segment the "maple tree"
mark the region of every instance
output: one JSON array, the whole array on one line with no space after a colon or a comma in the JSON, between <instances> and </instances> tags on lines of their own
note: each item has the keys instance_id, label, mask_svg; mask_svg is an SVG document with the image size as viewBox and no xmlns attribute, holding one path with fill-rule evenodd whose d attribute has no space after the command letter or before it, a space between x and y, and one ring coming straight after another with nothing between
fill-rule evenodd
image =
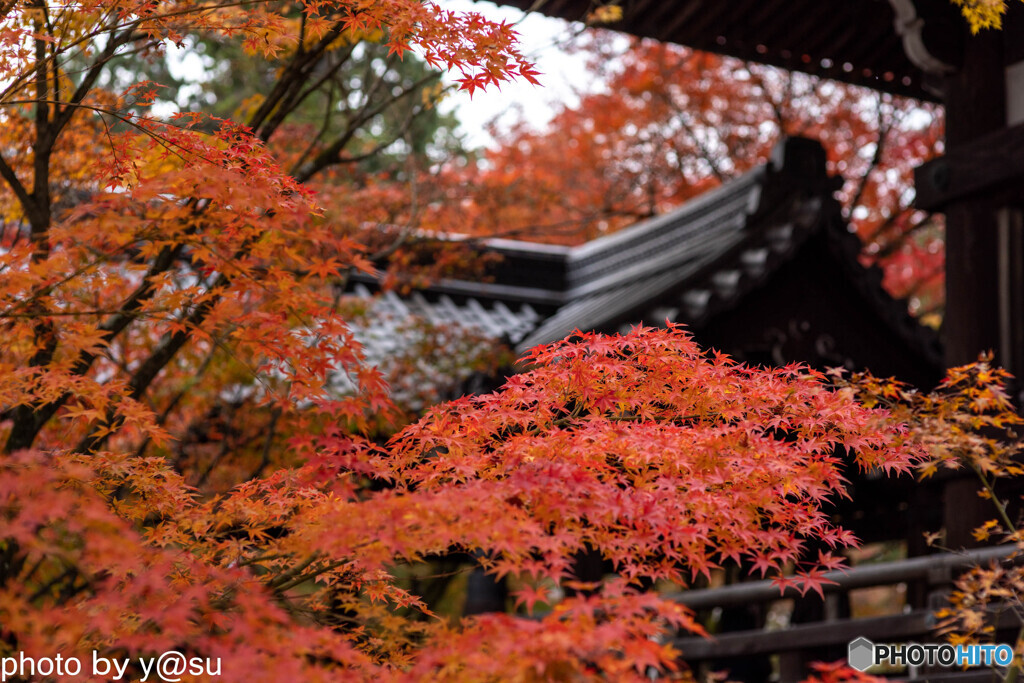
<instances>
[{"instance_id":1,"label":"maple tree","mask_svg":"<svg viewBox=\"0 0 1024 683\"><path fill-rule=\"evenodd\" d=\"M438 208L453 218L471 216L477 233L496 231L533 240L577 244L673 208L766 160L781 135L798 135L818 139L826 149L830 171L847 179L839 193L847 219L865 243L864 260L884 266L886 287L897 296L910 298L915 313L941 313L944 257L942 219L911 208L913 167L942 152L943 119L941 110L932 105L873 92L853 86L654 41L636 39L624 48L622 40L602 33L585 33L576 47L588 56L596 83L581 95L577 104L560 106L546 129L538 130L521 121L495 133L498 146L483 153L483 165L449 168L450 201Z\"/></svg>"},{"instance_id":2,"label":"maple tree","mask_svg":"<svg viewBox=\"0 0 1024 683\"><path fill-rule=\"evenodd\" d=\"M1024 528L1020 526L1018 504L1012 498L1020 494L1020 478L1024 473L1020 460L1022 446L1018 430L1024 421L1011 401L1007 386L1013 379L1006 371L992 365L991 358L982 358L976 363L950 369L941 384L931 392L920 392L892 379L882 380L863 373L836 380L839 388L854 391L863 405L884 407L892 420L908 427L903 437L921 448L924 458L917 464L919 477L928 478L943 470L965 470L972 473L980 484L978 495L991 502L995 516L979 525L972 534L978 543L1006 543L1016 545L1005 561L974 567L956 577L947 605L936 613L939 632L955 645L983 642L1006 642L1005 637L997 637L996 623L1001 612L1008 611L1024 624L1024 609L1020 597L1024 588L1024 572L1018 560L1024 547ZM1022 668L1019 656L999 676L1006 681L1016 681ZM1024 628L1010 642L1018 654L1024 642ZM929 544L941 544L941 531L928 534Z\"/></svg>"},{"instance_id":3,"label":"maple tree","mask_svg":"<svg viewBox=\"0 0 1024 683\"><path fill-rule=\"evenodd\" d=\"M837 549L853 543L851 535L833 526L820 503L842 493L843 469L835 447L854 449L860 467L904 471L914 454L898 447L899 429L887 429L885 413L862 407L804 368L761 370L742 367L721 356L705 357L681 329L639 329L621 339L592 335L533 351L534 370L517 375L493 395L468 397L435 409L380 448L334 428L293 442L307 462L243 484L216 498L200 499L164 459L109 451L87 454L22 451L7 457L2 466L7 561L3 598L5 639L32 653L87 647L132 652L185 643L189 650L219 656L231 678L249 680L271 671L315 678L326 672L405 678L516 678L515 672L561 678L572 672L641 680L648 665L672 672L679 653L651 638L667 627L701 631L681 605L629 587L638 578L684 581L727 560L745 560L785 585L797 579L805 590L820 590L821 572L842 562L825 551L806 558L800 550L811 538ZM621 578L602 586L596 595L562 599L540 622L490 614L456 626L417 618L430 608L399 585L391 567L453 549L478 550L478 562L497 575L516 575L522 584L517 599L528 608L551 601L554 586L571 583L572 558L583 549L596 549L614 562ZM393 482L387 490L366 489L366 478ZM797 577L780 575L796 561ZM152 588L170 584L174 594ZM316 581L317 590L296 590Z\"/></svg>"},{"instance_id":4,"label":"maple tree","mask_svg":"<svg viewBox=\"0 0 1024 683\"><path fill-rule=\"evenodd\" d=\"M379 147L371 134L330 126L298 147L310 124L289 119L344 64L338 53L357 41L454 71L466 90L535 75L515 47L512 27L410 0L285 3L120 2L103 0L68 5L0 3L0 167L3 231L0 246L0 521L0 655L131 657L134 676L141 657L175 649L216 662L223 680L605 678L645 680L649 667L684 678L676 652L659 636L700 628L681 605L639 588L658 579L684 583L724 562L743 561L784 584L820 591L821 573L842 561L832 552L805 553L809 538L837 551L855 542L821 507L843 491L842 446L860 466L905 472L916 455L884 411L864 407L805 368L753 369L701 352L681 329L639 329L623 337L588 335L533 351L531 366L493 394L454 400L384 439L397 412L380 371L367 362L348 323L356 306L339 293L352 269L372 270L373 256L393 256L412 230L410 196L366 172L350 176L338 169ZM214 40L254 53L273 85L231 118L184 110L163 118L151 108L163 92L155 82L121 83L123 59L159 59L164 44ZM521 614L451 620L412 589L411 576L438 556L453 554L515 583ZM586 550L612 561L618 576L563 600L558 591L576 587L572 561ZM356 227L398 224L362 235Z\"/></svg>"},{"instance_id":5,"label":"maple tree","mask_svg":"<svg viewBox=\"0 0 1024 683\"><path fill-rule=\"evenodd\" d=\"M356 7L268 5L244 10L201 4L176 7L97 3L79 8L39 6L39 11L8 8L4 26L6 43L16 47L6 65L3 98L6 138L0 170L4 179L7 334L17 352L9 359L28 389L12 399L7 450L45 444L55 415L77 411L102 423L82 446L96 446L113 433L109 426L146 411L138 402L158 375L167 375L185 353L212 360L193 365L260 377L259 391L292 401L322 399L317 377L349 369L368 396L380 394L380 380L359 365L355 348L332 309L336 286L352 268L369 269L374 249L352 240L352 228L391 221L407 197L374 191L372 178L338 178L315 185L311 179L345 164L360 124L372 125L369 114L326 137L285 156L266 146L279 137L292 140L307 128L302 121L290 126L288 117L319 83L304 85L303 77L326 71L319 85L345 62L334 53L355 43L382 41L395 58L415 44L428 64L442 64L476 83L533 75L514 47L512 28L414 2L375 2ZM276 62L278 81L249 109L244 125L192 111L161 120L145 109L160 96L159 85L146 81L116 90L107 87L124 58L157 58L166 40L181 42L196 34L218 37ZM150 410L170 399L177 412L202 392L190 389L186 398L150 395ZM363 420L362 399L348 402L352 419ZM367 101L359 106L379 110L391 101ZM286 162L295 175L280 171Z\"/></svg>"}]
</instances>

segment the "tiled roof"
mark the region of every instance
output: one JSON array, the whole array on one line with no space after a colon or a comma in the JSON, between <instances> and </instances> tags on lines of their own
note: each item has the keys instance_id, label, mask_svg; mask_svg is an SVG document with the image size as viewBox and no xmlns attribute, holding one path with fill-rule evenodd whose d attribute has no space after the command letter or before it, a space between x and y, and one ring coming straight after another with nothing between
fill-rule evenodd
<instances>
[{"instance_id":1,"label":"tiled roof","mask_svg":"<svg viewBox=\"0 0 1024 683\"><path fill-rule=\"evenodd\" d=\"M905 302L892 299L881 287L881 271L859 264L860 241L848 231L833 193L837 183L826 174L824 151L817 142L792 137L778 145L771 161L670 212L576 247L566 248L502 240L492 241L487 247L505 256L494 277L485 282L446 280L404 299L387 292L376 305L396 314L414 314L435 322L466 324L511 343L519 351L561 339L576 330L614 330L631 322L662 323L667 319L699 328L719 313L738 307L747 293L766 284L777 270L795 258L810 237L824 234L839 276L850 280L864 304L882 319L886 327L916 354L939 367L941 350L936 333L909 316ZM364 287L356 292L368 297L371 291Z\"/></svg>"},{"instance_id":2,"label":"tiled roof","mask_svg":"<svg viewBox=\"0 0 1024 683\"><path fill-rule=\"evenodd\" d=\"M494 338L517 344L534 329L541 320L540 316L529 303L495 301L486 307L478 299L471 297L465 299L464 303L458 304L445 293L429 301L422 292L413 292L408 298L402 298L390 290L376 298L364 284L356 284L353 293L372 302L370 312L363 318L373 321L373 336L382 340L394 338L400 325L406 320L412 317L420 318L430 324L442 326L458 326Z\"/></svg>"},{"instance_id":3,"label":"tiled roof","mask_svg":"<svg viewBox=\"0 0 1024 683\"><path fill-rule=\"evenodd\" d=\"M758 211L768 167L761 167L688 203L681 208L572 249L567 256L568 288L567 303L520 344L521 348L561 339L575 329L599 328L651 301L657 301L667 292L683 283L690 282L713 267L724 257L750 241L748 221ZM757 247L751 244L749 251L755 256Z\"/></svg>"}]
</instances>

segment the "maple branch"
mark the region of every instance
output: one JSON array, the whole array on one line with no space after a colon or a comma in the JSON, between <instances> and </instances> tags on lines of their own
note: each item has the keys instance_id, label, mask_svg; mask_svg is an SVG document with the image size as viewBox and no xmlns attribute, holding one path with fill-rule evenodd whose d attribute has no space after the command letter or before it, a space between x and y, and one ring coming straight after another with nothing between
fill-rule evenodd
<instances>
[{"instance_id":1,"label":"maple branch","mask_svg":"<svg viewBox=\"0 0 1024 683\"><path fill-rule=\"evenodd\" d=\"M207 287L208 295L182 323L181 328L165 338L145 361L140 364L128 382L128 394L133 400L141 401L149 386L159 373L191 338L191 330L199 329L223 297L222 293L231 284L231 277L222 272ZM184 246L180 243L173 248L165 247L157 259L142 283L129 300L133 308L139 308L155 291L150 273L157 274L170 267ZM77 445L74 452L87 453L97 450L124 422L124 416L118 414L112 406L107 412L106 427L97 427ZM35 417L31 424L34 429L29 438L27 432L20 436L21 442L28 438L28 446L42 427L71 396L67 393L42 409L23 406ZM115 317L100 328L105 332L104 343L108 343L131 322L132 316ZM84 374L95 359L97 354L84 354L73 370L78 374ZM249 238L234 255L234 260L242 259L254 243L256 238ZM14 449L8 439L8 452ZM152 272L159 267L157 273ZM204 210L197 207L196 211Z\"/></svg>"},{"instance_id":2,"label":"maple branch","mask_svg":"<svg viewBox=\"0 0 1024 683\"><path fill-rule=\"evenodd\" d=\"M200 474L197 480L197 487L201 487L205 485L210 475L230 452L232 444L228 438L222 438L220 442L220 446L217 453L210 461ZM181 463L185 456L184 444L181 444L178 450L178 456L175 460L175 467L179 468Z\"/></svg>"},{"instance_id":3,"label":"maple branch","mask_svg":"<svg viewBox=\"0 0 1024 683\"><path fill-rule=\"evenodd\" d=\"M275 591L283 592L282 586L287 584L306 569L319 560L321 556L319 552L314 552L305 560L275 577L275 578L267 582L268 587Z\"/></svg>"},{"instance_id":4,"label":"maple branch","mask_svg":"<svg viewBox=\"0 0 1024 683\"><path fill-rule=\"evenodd\" d=\"M165 136L160 135L150 128L140 125L137 121L177 130L189 130L188 126L180 126L175 123L149 117L135 115L131 113L125 114L112 109L95 105L52 100L44 100L46 104L62 105L66 108L87 110L104 115L108 115L148 136L182 159L187 158L175 150L182 150L188 152L197 158L214 165L214 161L180 144L176 143ZM13 100L8 104L35 104L37 100Z\"/></svg>"},{"instance_id":5,"label":"maple branch","mask_svg":"<svg viewBox=\"0 0 1024 683\"><path fill-rule=\"evenodd\" d=\"M156 376L188 341L191 335L190 330L199 328L220 300L220 295L211 294L208 298L202 301L186 319L182 328L165 337L149 357L139 365L127 384L128 394L132 399L140 400ZM80 453L89 453L99 448L124 421L123 416L117 415L112 407L108 414L108 427L94 430L80 442L74 451ZM220 275L211 290L221 290L228 285L229 280L225 275Z\"/></svg>"},{"instance_id":6,"label":"maple branch","mask_svg":"<svg viewBox=\"0 0 1024 683\"><path fill-rule=\"evenodd\" d=\"M236 566L243 567L261 563L272 560L289 558L291 556L287 553L273 552L267 552L239 560L236 562Z\"/></svg>"},{"instance_id":7,"label":"maple branch","mask_svg":"<svg viewBox=\"0 0 1024 683\"><path fill-rule=\"evenodd\" d=\"M366 91L364 95L364 102L354 118L347 121L345 131L329 146L324 150L303 170L294 175L299 182L305 182L319 171L337 162L340 153L354 137L362 124L384 109L386 105L378 107L374 112L366 113L376 94L384 84L387 70L394 62L394 56L389 56L387 60L383 71ZM368 82L373 65L368 64L363 77L363 82ZM396 97L390 101L396 101L400 98Z\"/></svg>"},{"instance_id":8,"label":"maple branch","mask_svg":"<svg viewBox=\"0 0 1024 683\"><path fill-rule=\"evenodd\" d=\"M64 107L56 95L58 91L57 56L47 57L47 41L40 37L35 39L35 98L23 101L7 101L5 105L34 104L36 135L33 145L33 185L31 193L26 190L10 166L0 157L0 174L9 184L22 205L31 227L30 237L37 247L34 257L37 261L44 259L50 250L46 243L51 219L51 200L49 184L50 170L50 159L54 145L77 107L94 85L107 61L113 57L119 47L131 39L131 32L127 31L117 36L113 35ZM49 97L49 76L47 65L51 60L54 68L53 82L54 98ZM46 8L44 0L37 0L36 6L46 16ZM50 110L52 104L54 112L51 119ZM41 27L37 27L37 32L41 33Z\"/></svg>"},{"instance_id":9,"label":"maple branch","mask_svg":"<svg viewBox=\"0 0 1024 683\"><path fill-rule=\"evenodd\" d=\"M211 345L210 350L194 374L185 382L183 386L168 403L157 418L155 424L160 427L164 426L174 409L179 403L199 381L207 371L219 347L216 343ZM142 457L152 440L151 436L147 435L136 451L134 456Z\"/></svg>"},{"instance_id":10,"label":"maple branch","mask_svg":"<svg viewBox=\"0 0 1024 683\"><path fill-rule=\"evenodd\" d=\"M27 554L20 554L18 544L12 541L6 544L4 556L0 562L0 566L5 570L3 574L4 578L17 577L26 585L36 574L46 561L46 555L39 555L26 572L25 567L29 558Z\"/></svg>"},{"instance_id":11,"label":"maple branch","mask_svg":"<svg viewBox=\"0 0 1024 683\"><path fill-rule=\"evenodd\" d=\"M29 597L28 602L33 603L50 592L52 588L63 582L65 579L73 577L78 572L73 566L65 567L63 572L56 575L42 585Z\"/></svg>"},{"instance_id":12,"label":"maple branch","mask_svg":"<svg viewBox=\"0 0 1024 683\"><path fill-rule=\"evenodd\" d=\"M418 193L418 186L415 173L410 173L409 220L402 226L397 237L387 246L368 256L367 259L372 262L381 261L396 253L408 240L412 234L419 210ZM347 280L356 269L350 267L345 278ZM408 160L411 166L411 156Z\"/></svg>"},{"instance_id":13,"label":"maple branch","mask_svg":"<svg viewBox=\"0 0 1024 683\"><path fill-rule=\"evenodd\" d=\"M259 130L265 121L277 107L287 100L289 95L301 90L303 84L308 77L310 70L318 63L321 56L327 49L344 31L345 23L338 20L308 52L301 48L295 52L293 61L284 70L269 94L249 120L248 125L252 130ZM259 136L265 143L280 123L280 119L276 124L271 125L260 131Z\"/></svg>"},{"instance_id":14,"label":"maple branch","mask_svg":"<svg viewBox=\"0 0 1024 683\"><path fill-rule=\"evenodd\" d=\"M379 143L368 151L357 155L343 157L339 154L337 164L347 164L356 163L373 157L379 154L402 138L408 133L417 117L425 111L421 108L414 108L405 119L397 132L388 140Z\"/></svg>"},{"instance_id":15,"label":"maple branch","mask_svg":"<svg viewBox=\"0 0 1024 683\"><path fill-rule=\"evenodd\" d=\"M269 583L275 593L282 596L285 592L321 575L339 568L351 563L350 559L339 560L329 563L320 567L316 567L310 571L305 573L300 573L309 567L319 556L315 554L313 558L299 567L286 573L290 576L290 580L285 581L281 581L280 577Z\"/></svg>"},{"instance_id":16,"label":"maple branch","mask_svg":"<svg viewBox=\"0 0 1024 683\"><path fill-rule=\"evenodd\" d=\"M92 89L102 73L103 69L111 59L115 57L118 49L133 39L133 31L127 30L117 35L112 34L107 45L87 71L64 107L60 109L55 122L55 126L58 131L62 130L70 120L74 113L74 109L83 102L86 96ZM150 44L157 44L157 40Z\"/></svg>"},{"instance_id":17,"label":"maple branch","mask_svg":"<svg viewBox=\"0 0 1024 683\"><path fill-rule=\"evenodd\" d=\"M1004 501L1000 500L997 496L995 491L993 482L991 482L979 465L972 459L968 457L963 457L962 460L968 464L981 482L988 497L996 508L999 517L1007 532L1017 527L1010 518Z\"/></svg>"},{"instance_id":18,"label":"maple branch","mask_svg":"<svg viewBox=\"0 0 1024 683\"><path fill-rule=\"evenodd\" d=\"M8 184L21 204L27 217L34 209L34 202L32 197L21 182L12 168L0 153L0 175Z\"/></svg>"},{"instance_id":19,"label":"maple branch","mask_svg":"<svg viewBox=\"0 0 1024 683\"><path fill-rule=\"evenodd\" d=\"M37 18L33 25L37 36L34 40L35 60L35 138L33 142L33 170L32 209L27 215L31 227L30 236L34 244L33 261L39 262L45 259L48 254L47 233L50 222L50 194L49 189L50 155L55 137L52 133L48 97L47 42L43 39L41 23ZM44 0L34 0L31 7L38 10L45 16L46 8Z\"/></svg>"},{"instance_id":20,"label":"maple branch","mask_svg":"<svg viewBox=\"0 0 1024 683\"><path fill-rule=\"evenodd\" d=\"M182 323L181 328L163 339L149 357L139 365L127 384L128 394L132 399L141 401L149 386L159 373L189 341L192 330L199 329L223 297L223 291L229 287L232 278L221 272L207 288L208 295ZM107 427L95 429L79 443L74 450L79 453L88 453L97 450L125 421L112 406L107 415ZM139 296L139 305L155 291L148 276L136 292ZM242 259L256 240L250 237L234 255L235 260ZM118 330L124 329L131 320L126 320ZM182 249L184 245L178 244L172 252ZM168 268L174 260L169 256ZM66 401L70 394L61 398ZM89 359L90 365L95 355ZM165 247L164 252L168 252L169 248ZM142 290L148 284L148 289Z\"/></svg>"},{"instance_id":21,"label":"maple branch","mask_svg":"<svg viewBox=\"0 0 1024 683\"><path fill-rule=\"evenodd\" d=\"M930 226L935 212L926 212L922 218L918 220L909 228L900 234L900 239L887 242L875 255L875 259L883 259L893 254L906 242L908 238L924 228ZM914 211L914 209L904 209L904 212L895 212L874 231L869 239L869 243L881 237L884 232L894 224L898 217L907 211Z\"/></svg>"},{"instance_id":22,"label":"maple branch","mask_svg":"<svg viewBox=\"0 0 1024 683\"><path fill-rule=\"evenodd\" d=\"M260 476L270 464L270 453L274 438L276 434L278 422L282 414L282 410L278 405L272 409L270 422L266 429L266 435L262 449L260 462L257 467L247 478L247 480L253 480Z\"/></svg>"},{"instance_id":23,"label":"maple branch","mask_svg":"<svg viewBox=\"0 0 1024 683\"><path fill-rule=\"evenodd\" d=\"M103 344L108 344L136 318L135 312L157 292L151 279L169 269L182 252L184 244L163 248L139 286L122 305L118 314L100 326ZM12 411L14 423L3 450L8 453L30 447L41 429L72 396L68 392L57 399L46 404L20 405ZM45 329L41 329L36 333L49 341L40 344L40 349L34 356L31 362L34 367L41 367L47 364L56 350L56 337ZM156 139L171 143L154 132L143 127L114 111L70 101L64 108L65 113L76 107L84 107L110 114ZM78 376L84 376L98 355L94 353L83 353L73 366L72 373ZM183 344L185 340L173 340L177 345L161 363L159 358L149 358L162 368ZM144 381L143 392L155 376L156 372L147 378L150 367L144 366L141 377ZM188 200L197 215L206 209L193 200ZM46 228L50 219L47 215Z\"/></svg>"},{"instance_id":24,"label":"maple branch","mask_svg":"<svg viewBox=\"0 0 1024 683\"><path fill-rule=\"evenodd\" d=\"M86 32L69 43L61 43L60 52L65 53L76 47L90 42L105 34L114 35L119 28L125 31L133 31L148 22L159 25L161 20L190 15L200 15L220 9L260 4L268 4L268 0L237 0L230 2L226 2L201 6L186 6L182 9L157 13L148 13L126 22L120 23L116 3L104 11L104 21L96 22L98 26L95 30ZM0 104L9 104L5 98L11 93L20 90L27 75L23 73L6 81L4 89L0 93ZM114 23L105 23L106 18L115 17Z\"/></svg>"},{"instance_id":25,"label":"maple branch","mask_svg":"<svg viewBox=\"0 0 1024 683\"><path fill-rule=\"evenodd\" d=\"M34 266L43 263L50 255L49 232L51 221L51 197L49 185L52 148L57 136L51 124L48 94L47 42L44 38L41 23L38 17L33 23L36 35L34 39L35 119L35 137L32 143L33 153L33 180L29 203L22 202L30 226L29 237L32 244L31 262ZM58 346L57 336L52 321L41 320L32 328L36 350L27 363L32 368L42 368L51 362ZM18 434L19 423L25 424L30 405L19 405L13 410L14 423L7 443ZM46 0L35 0L30 6L46 17ZM45 309L39 301L33 301L34 313L41 314Z\"/></svg>"},{"instance_id":26,"label":"maple branch","mask_svg":"<svg viewBox=\"0 0 1024 683\"><path fill-rule=\"evenodd\" d=\"M33 312L29 313L0 312L0 320L5 319L24 319L44 317L46 318L69 317L94 317L120 315L123 311L120 309L92 309L90 310L56 311L47 311L43 314ZM169 313L178 309L164 308L159 309L149 309L146 313Z\"/></svg>"},{"instance_id":27,"label":"maple branch","mask_svg":"<svg viewBox=\"0 0 1024 683\"><path fill-rule=\"evenodd\" d=\"M319 89L324 83L332 78L350 58L354 51L354 45L347 50L345 55L334 63L322 76L311 84L304 92L299 92L303 81L298 78L294 80L295 86L288 95L276 109L272 118L265 124L260 132L259 136L265 143L290 114L294 112L311 94ZM310 70L317 64L313 63Z\"/></svg>"},{"instance_id":28,"label":"maple branch","mask_svg":"<svg viewBox=\"0 0 1024 683\"><path fill-rule=\"evenodd\" d=\"M348 162L350 160L340 157L341 153L354 136L360 126L389 107L400 101L430 82L440 78L440 72L435 72L420 79L389 99L368 110L366 108L370 102L370 96L367 96L367 102L354 121L349 123L349 127L343 135L319 154L301 170L294 175L299 182L306 182L314 175L325 168L335 164ZM380 78L374 88L382 84L384 79Z\"/></svg>"},{"instance_id":29,"label":"maple branch","mask_svg":"<svg viewBox=\"0 0 1024 683\"><path fill-rule=\"evenodd\" d=\"M158 255L141 283L120 307L120 312L99 326L99 330L103 333L101 340L103 344L108 344L115 338L136 318L136 314L147 300L156 293L156 288L153 284L153 279L161 273L169 269L180 254L184 246L180 244L172 248L166 246ZM4 447L4 453L30 448L36 437L43 427L72 396L71 392L66 392L58 398L46 403L23 404L16 407L10 412L13 424ZM99 354L91 352L82 352L70 370L73 376L84 376Z\"/></svg>"},{"instance_id":30,"label":"maple branch","mask_svg":"<svg viewBox=\"0 0 1024 683\"><path fill-rule=\"evenodd\" d=\"M46 53L48 41L43 37L42 23L37 17L33 23L35 34L34 42L35 60L35 90L37 101L44 102L48 97L48 61ZM48 106L37 105L35 112L35 117L37 137L37 142L46 136L50 119ZM34 0L30 3L31 9L39 11L45 22L47 11L45 0Z\"/></svg>"},{"instance_id":31,"label":"maple branch","mask_svg":"<svg viewBox=\"0 0 1024 683\"><path fill-rule=\"evenodd\" d=\"M293 176L306 160L329 129L336 101L335 96L335 82L332 81L325 98L324 114L319 128L316 135L312 138L302 153L298 155L295 162L290 169L288 173Z\"/></svg>"},{"instance_id":32,"label":"maple branch","mask_svg":"<svg viewBox=\"0 0 1024 683\"><path fill-rule=\"evenodd\" d=\"M351 45L340 58L327 69L323 75L307 87L305 91L299 95L298 99L295 106L297 106L314 92L318 90L323 83L331 79L351 58L355 51L355 45Z\"/></svg>"},{"instance_id":33,"label":"maple branch","mask_svg":"<svg viewBox=\"0 0 1024 683\"><path fill-rule=\"evenodd\" d=\"M894 124L890 119L887 123L884 114L884 109L879 95L877 106L877 126L878 130L875 151L867 169L861 177L858 187L845 212L847 221L852 217L854 209L858 206L866 190L871 175L881 164L885 146L885 142Z\"/></svg>"}]
</instances>

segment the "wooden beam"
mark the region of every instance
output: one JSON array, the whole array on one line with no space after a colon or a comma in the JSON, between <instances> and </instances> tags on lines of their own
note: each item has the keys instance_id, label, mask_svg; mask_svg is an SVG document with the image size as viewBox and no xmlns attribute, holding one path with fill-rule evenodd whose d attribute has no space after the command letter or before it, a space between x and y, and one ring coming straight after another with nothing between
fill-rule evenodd
<instances>
[{"instance_id":1,"label":"wooden beam","mask_svg":"<svg viewBox=\"0 0 1024 683\"><path fill-rule=\"evenodd\" d=\"M1024 123L1008 128L1001 128L974 140L952 147L946 155L922 165L915 172L916 199L914 204L919 208L931 211L943 210L952 202L968 197L983 195L998 203L1008 200L1018 200L1021 194L1020 184L1024 177Z\"/></svg>"},{"instance_id":2,"label":"wooden beam","mask_svg":"<svg viewBox=\"0 0 1024 683\"><path fill-rule=\"evenodd\" d=\"M697 0L691 0L684 6L678 6L671 18L667 18L666 22L668 35L672 35L684 25L692 20L701 8L701 3Z\"/></svg>"},{"instance_id":3,"label":"wooden beam","mask_svg":"<svg viewBox=\"0 0 1024 683\"><path fill-rule=\"evenodd\" d=\"M932 609L920 609L908 613L888 616L802 624L776 631L752 631L722 634L710 638L698 637L677 638L672 644L680 651L683 660L691 663L704 660L781 653L835 645L845 645L859 637L865 637L874 642L902 642L933 641L936 622ZM999 628L1017 626L1020 622L1012 612L1008 610L998 616ZM985 675L991 679L992 672L986 668Z\"/></svg>"},{"instance_id":4,"label":"wooden beam","mask_svg":"<svg viewBox=\"0 0 1024 683\"><path fill-rule=\"evenodd\" d=\"M683 660L690 662L702 660L779 653L847 643L862 636L878 642L917 640L930 635L936 625L932 611L924 609L904 614L870 618L796 625L784 630L730 633L717 635L711 639L695 637L677 639L673 645L681 651Z\"/></svg>"},{"instance_id":5,"label":"wooden beam","mask_svg":"<svg viewBox=\"0 0 1024 683\"><path fill-rule=\"evenodd\" d=\"M932 584L947 583L954 572L970 567L1006 558L1017 549L1015 545L1002 545L960 553L948 553L924 556L891 562L865 565L825 573L824 579L830 582L822 586L825 593L922 580ZM666 596L696 610L749 604L800 596L797 590L789 588L784 595L772 580L763 580L715 588L685 591Z\"/></svg>"}]
</instances>

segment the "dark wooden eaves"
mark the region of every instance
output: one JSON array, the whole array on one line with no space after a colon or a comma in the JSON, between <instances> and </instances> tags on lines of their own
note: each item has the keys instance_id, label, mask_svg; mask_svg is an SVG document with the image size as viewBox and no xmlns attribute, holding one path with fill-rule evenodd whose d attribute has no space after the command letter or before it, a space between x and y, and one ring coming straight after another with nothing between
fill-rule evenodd
<instances>
[{"instance_id":1,"label":"dark wooden eaves","mask_svg":"<svg viewBox=\"0 0 1024 683\"><path fill-rule=\"evenodd\" d=\"M884 92L931 101L940 99L925 73L908 58L900 31L891 0L636 0L616 0L623 10L623 19L606 28L858 85ZM967 26L949 0L913 0L913 25L920 29L927 52L943 62L957 66ZM573 21L582 21L598 3L588 0L500 0L505 4Z\"/></svg>"}]
</instances>

